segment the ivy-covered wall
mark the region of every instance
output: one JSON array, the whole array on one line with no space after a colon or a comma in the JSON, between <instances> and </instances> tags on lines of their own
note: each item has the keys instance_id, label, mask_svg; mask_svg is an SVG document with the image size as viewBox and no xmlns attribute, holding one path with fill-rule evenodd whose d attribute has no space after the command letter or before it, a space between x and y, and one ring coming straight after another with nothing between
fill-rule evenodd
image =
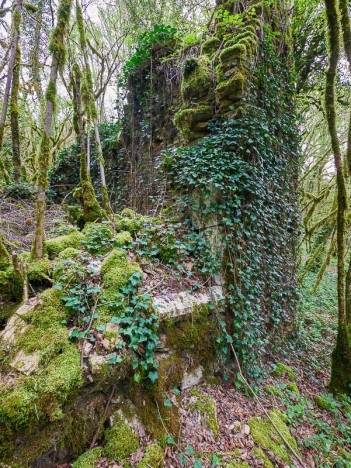
<instances>
[{"instance_id":1,"label":"ivy-covered wall","mask_svg":"<svg viewBox=\"0 0 351 468\"><path fill-rule=\"evenodd\" d=\"M128 101L123 137L124 166L129 173L124 180L129 196L129 204L141 211L159 208L176 196L183 211L192 218L193 229L198 229L220 254L216 265L213 259L209 274L221 278L227 290L227 318L223 325L223 349L228 352L228 343L234 343L242 359L252 363L286 332L294 329L296 294L297 181L299 161L297 124L294 109L294 82L293 63L290 54L290 4L286 1L227 1L218 3L213 19L200 43L181 49L173 39L164 44L153 44L145 61L134 63L128 74ZM159 177L156 166L159 161L163 169L163 176ZM151 203L149 196L156 197Z\"/></svg>"}]
</instances>

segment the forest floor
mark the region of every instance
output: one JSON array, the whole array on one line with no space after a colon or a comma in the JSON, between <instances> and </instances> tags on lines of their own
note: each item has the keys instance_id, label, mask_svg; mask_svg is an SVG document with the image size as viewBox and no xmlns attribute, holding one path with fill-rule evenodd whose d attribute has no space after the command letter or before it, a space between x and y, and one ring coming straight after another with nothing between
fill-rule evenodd
<instances>
[{"instance_id":1,"label":"forest floor","mask_svg":"<svg viewBox=\"0 0 351 468\"><path fill-rule=\"evenodd\" d=\"M186 391L177 396L171 392L166 396L179 408L180 424L179 438L166 447L166 467L180 468L186 466L203 467L224 466L236 468L248 466L257 467L287 467L291 466L324 467L351 467L351 455L347 453L351 447L351 400L337 401L328 393L327 386L330 374L330 359L336 335L336 325L337 307L335 291L336 287L336 273L331 267L324 277L315 295L311 292L316 276L313 272L306 275L302 284L299 314L300 328L304 332L296 337L296 342L286 351L279 356L271 356L265 367L265 378L259 382L252 383L260 402L251 395L245 385L230 375L219 384L198 386L197 391L215 400L218 422L218 436L214 437L213 432L209 429L199 411L194 411L195 393L191 390ZM298 444L298 448L303 464L292 457L293 465L285 462L270 450L265 450L263 459L257 452L257 446L248 424L251 418L264 415L263 407L269 414L275 407L284 413L291 432ZM285 363L294 373L289 375L283 372L281 376L273 376L272 372L278 363ZM123 466L102 458L97 466L101 468L119 468ZM134 459L136 464L144 453L142 448Z\"/></svg>"},{"instance_id":2,"label":"forest floor","mask_svg":"<svg viewBox=\"0 0 351 468\"><path fill-rule=\"evenodd\" d=\"M276 343L275 350L268 358L261 381L250 381L258 397L254 398L242 380L230 371L215 383L199 386L194 390L168 393L165 398L178 408L180 428L178 438L169 438L165 448L165 466L170 468L226 466L231 468L248 467L292 466L267 448L260 457L249 423L251 419L260 416L264 417L264 409L268 414L275 408L282 412L293 436L296 440L302 464L292 456L293 466L324 467L351 467L351 456L344 452L351 450L351 400L337 401L328 393L327 386L330 373L330 359L336 336L337 317L336 274L333 264L327 271L316 292L311 292L317 273L312 271L304 277L301 287L301 296L298 318L298 332L293 343ZM0 229L8 241L21 250L28 249L32 241L35 208L32 202L10 199L0 202ZM196 410L197 391L215 403L218 426L218 435L214 436L200 411ZM64 225L63 216L64 212L60 206L53 205L47 209L47 223L56 234L60 234L60 226ZM170 275L167 285L162 280L162 270L159 275L146 275L146 282L143 286L155 290L161 282L168 292L174 289L174 281ZM132 459L132 466L136 466L143 456L150 440L146 437ZM120 468L124 466L103 458L94 466L100 468ZM272 374L280 362L290 369L278 376ZM271 438L276 439L276 435L270 433ZM277 444L281 446L281 440L276 440ZM61 467L66 468L72 465L66 464Z\"/></svg>"}]
</instances>

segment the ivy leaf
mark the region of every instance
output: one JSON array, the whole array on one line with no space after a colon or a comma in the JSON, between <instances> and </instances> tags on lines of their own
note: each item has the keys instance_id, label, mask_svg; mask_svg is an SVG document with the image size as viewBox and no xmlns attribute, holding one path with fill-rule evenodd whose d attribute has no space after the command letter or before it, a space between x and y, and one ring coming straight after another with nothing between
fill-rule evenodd
<instances>
[{"instance_id":1,"label":"ivy leaf","mask_svg":"<svg viewBox=\"0 0 351 468\"><path fill-rule=\"evenodd\" d=\"M213 454L211 458L211 465L214 466L220 466L220 461L219 457L215 454Z\"/></svg>"},{"instance_id":2,"label":"ivy leaf","mask_svg":"<svg viewBox=\"0 0 351 468\"><path fill-rule=\"evenodd\" d=\"M59 283L54 284L53 289L60 291L63 290L63 286L62 284L58 282Z\"/></svg>"},{"instance_id":3,"label":"ivy leaf","mask_svg":"<svg viewBox=\"0 0 351 468\"><path fill-rule=\"evenodd\" d=\"M201 468L203 467L202 462L200 459L196 459L198 460L195 460L193 467L194 468Z\"/></svg>"},{"instance_id":4,"label":"ivy leaf","mask_svg":"<svg viewBox=\"0 0 351 468\"><path fill-rule=\"evenodd\" d=\"M193 447L190 444L186 449L186 453L191 456L195 456L195 452Z\"/></svg>"},{"instance_id":5,"label":"ivy leaf","mask_svg":"<svg viewBox=\"0 0 351 468\"><path fill-rule=\"evenodd\" d=\"M168 399L164 401L164 405L165 407L172 408L172 402Z\"/></svg>"},{"instance_id":6,"label":"ivy leaf","mask_svg":"<svg viewBox=\"0 0 351 468\"><path fill-rule=\"evenodd\" d=\"M180 458L181 464L182 467L186 467L186 459L184 455L185 454L180 454Z\"/></svg>"},{"instance_id":7,"label":"ivy leaf","mask_svg":"<svg viewBox=\"0 0 351 468\"><path fill-rule=\"evenodd\" d=\"M150 371L147 376L151 381L153 383L155 383L158 378L158 373L155 371Z\"/></svg>"},{"instance_id":8,"label":"ivy leaf","mask_svg":"<svg viewBox=\"0 0 351 468\"><path fill-rule=\"evenodd\" d=\"M169 435L166 440L166 443L169 445L175 445L175 443L174 438L170 435Z\"/></svg>"}]
</instances>

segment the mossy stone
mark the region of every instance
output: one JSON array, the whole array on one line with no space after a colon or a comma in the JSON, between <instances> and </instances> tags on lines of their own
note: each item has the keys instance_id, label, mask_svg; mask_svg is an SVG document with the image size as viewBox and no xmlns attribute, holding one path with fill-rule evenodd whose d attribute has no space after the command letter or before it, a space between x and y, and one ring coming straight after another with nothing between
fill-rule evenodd
<instances>
[{"instance_id":1,"label":"mossy stone","mask_svg":"<svg viewBox=\"0 0 351 468\"><path fill-rule=\"evenodd\" d=\"M49 259L54 259L64 250L69 247L75 248L76 249L80 249L82 246L82 241L84 237L82 233L78 231L73 231L66 235L60 236L46 241L46 247Z\"/></svg>"},{"instance_id":2,"label":"mossy stone","mask_svg":"<svg viewBox=\"0 0 351 468\"><path fill-rule=\"evenodd\" d=\"M193 101L202 97L206 96L211 86L210 62L206 54L201 56L187 59L183 66L182 80L181 85L181 93L184 101L186 102Z\"/></svg>"},{"instance_id":3,"label":"mossy stone","mask_svg":"<svg viewBox=\"0 0 351 468\"><path fill-rule=\"evenodd\" d=\"M248 422L254 442L262 447L272 450L273 453L282 459L285 463L291 463L291 457L290 452L286 447L281 438L272 424L266 417L253 417ZM281 413L274 410L270 413L270 417L284 437L297 454L299 453L296 441L292 436L288 427L283 420ZM276 435L274 439L272 438L272 434Z\"/></svg>"},{"instance_id":4,"label":"mossy stone","mask_svg":"<svg viewBox=\"0 0 351 468\"><path fill-rule=\"evenodd\" d=\"M105 453L109 460L113 460L117 462L120 462L124 460L134 453L139 448L139 439L137 435L133 433L126 423L116 414L114 417L114 424L111 428L105 429L104 436L105 441L104 448Z\"/></svg>"},{"instance_id":5,"label":"mossy stone","mask_svg":"<svg viewBox=\"0 0 351 468\"><path fill-rule=\"evenodd\" d=\"M231 61L240 58L238 59L243 59L246 57L247 51L246 46L243 44L235 44L231 46L226 48L220 53L219 57L222 64L226 64Z\"/></svg>"},{"instance_id":6,"label":"mossy stone","mask_svg":"<svg viewBox=\"0 0 351 468\"><path fill-rule=\"evenodd\" d=\"M211 106L207 105L199 105L199 106L192 108L181 110L177 112L174 118L174 123L177 128L182 134L185 139L190 139L193 130L197 123L202 122L207 122L211 119L213 114L213 110Z\"/></svg>"},{"instance_id":7,"label":"mossy stone","mask_svg":"<svg viewBox=\"0 0 351 468\"><path fill-rule=\"evenodd\" d=\"M79 250L71 247L69 247L65 249L59 254L59 258L65 260L71 260L79 258L82 254L83 253Z\"/></svg>"},{"instance_id":8,"label":"mossy stone","mask_svg":"<svg viewBox=\"0 0 351 468\"><path fill-rule=\"evenodd\" d=\"M196 401L189 405L191 411L198 410L201 415L205 416L206 425L213 433L216 438L219 432L219 427L217 418L217 414L216 403L214 399L202 393L198 390L195 387L190 393L191 396L196 397Z\"/></svg>"},{"instance_id":9,"label":"mossy stone","mask_svg":"<svg viewBox=\"0 0 351 468\"><path fill-rule=\"evenodd\" d=\"M206 55L210 56L214 54L220 46L221 42L219 38L215 36L209 38L202 44L201 53L202 55Z\"/></svg>"},{"instance_id":10,"label":"mossy stone","mask_svg":"<svg viewBox=\"0 0 351 468\"><path fill-rule=\"evenodd\" d=\"M114 245L117 247L127 247L132 245L133 239L129 231L122 231L115 236L114 241Z\"/></svg>"},{"instance_id":11,"label":"mossy stone","mask_svg":"<svg viewBox=\"0 0 351 468\"><path fill-rule=\"evenodd\" d=\"M242 98L244 89L246 83L246 79L242 72L237 71L230 79L220 82L216 88L215 93L216 91L217 100L220 101L226 98L230 100L238 100Z\"/></svg>"},{"instance_id":12,"label":"mossy stone","mask_svg":"<svg viewBox=\"0 0 351 468\"><path fill-rule=\"evenodd\" d=\"M146 449L146 452L143 458L136 466L138 468L147 468L151 467L156 468L163 468L164 466L164 455L163 450L160 445L156 444L151 444L153 445L148 445Z\"/></svg>"},{"instance_id":13,"label":"mossy stone","mask_svg":"<svg viewBox=\"0 0 351 468\"><path fill-rule=\"evenodd\" d=\"M97 447L86 452L82 455L72 464L72 468L93 468L95 467L95 463L98 462L102 455L102 448L98 447Z\"/></svg>"}]
</instances>

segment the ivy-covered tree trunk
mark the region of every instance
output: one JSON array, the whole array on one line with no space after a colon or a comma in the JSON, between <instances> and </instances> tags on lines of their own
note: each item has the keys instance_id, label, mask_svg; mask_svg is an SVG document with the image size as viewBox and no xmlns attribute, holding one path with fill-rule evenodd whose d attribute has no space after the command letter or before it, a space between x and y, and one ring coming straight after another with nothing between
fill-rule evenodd
<instances>
[{"instance_id":1,"label":"ivy-covered tree trunk","mask_svg":"<svg viewBox=\"0 0 351 468\"><path fill-rule=\"evenodd\" d=\"M89 115L88 117L93 119L94 129L96 148L98 156L99 165L101 180L101 189L103 201L103 207L107 214L111 214L112 212L110 205L107 189L103 154L99 129L98 116L93 89L93 84L92 75L87 48L87 44L84 27L84 21L81 7L78 0L76 0L76 14L78 25L80 41L80 46L84 59L85 73L88 107L87 111ZM89 160L90 162L90 152L88 152Z\"/></svg>"},{"instance_id":2,"label":"ivy-covered tree trunk","mask_svg":"<svg viewBox=\"0 0 351 468\"><path fill-rule=\"evenodd\" d=\"M73 68L73 75L72 79L73 85L74 98L73 102L74 106L75 129L80 147L80 186L76 194L82 205L84 218L85 222L92 222L100 220L104 217L99 205L91 179L89 169L87 165L87 155L85 147L83 116L81 92L81 73L78 65L76 63Z\"/></svg>"},{"instance_id":3,"label":"ivy-covered tree trunk","mask_svg":"<svg viewBox=\"0 0 351 468\"><path fill-rule=\"evenodd\" d=\"M19 28L21 21L22 0L17 0L17 4L13 7L12 22L11 51L10 51L7 75L4 94L2 107L2 111L0 121L0 154L3 148L5 127L8 106L10 97L11 87L17 52L19 40ZM0 155L0 169L3 175L4 179L6 183L10 183L10 179L3 161L2 157Z\"/></svg>"},{"instance_id":4,"label":"ivy-covered tree trunk","mask_svg":"<svg viewBox=\"0 0 351 468\"><path fill-rule=\"evenodd\" d=\"M337 393L340 392L347 393L351 393L351 344L350 325L347 319L345 303L345 221L347 206L347 196L343 166L343 160L337 131L336 114L336 85L337 67L340 56L340 23L339 8L336 0L325 0L328 26L330 55L329 60L329 66L326 75L325 104L328 126L334 157L334 162L336 171L337 189L337 265L338 319L338 334L335 348L332 355L332 368L330 386L331 390Z\"/></svg>"},{"instance_id":5,"label":"ivy-covered tree trunk","mask_svg":"<svg viewBox=\"0 0 351 468\"><path fill-rule=\"evenodd\" d=\"M53 33L50 45L50 51L52 54L52 61L51 65L50 78L46 93L46 107L44 123L38 163L39 165L37 206L36 229L32 252L33 259L42 259L45 249L45 217L47 180L50 156L50 149L51 145L50 141L52 121L55 110L55 103L57 92L56 86L59 69L63 67L65 60L65 51L64 40L67 35L71 12L72 0L61 0L59 5L57 23Z\"/></svg>"}]
</instances>

